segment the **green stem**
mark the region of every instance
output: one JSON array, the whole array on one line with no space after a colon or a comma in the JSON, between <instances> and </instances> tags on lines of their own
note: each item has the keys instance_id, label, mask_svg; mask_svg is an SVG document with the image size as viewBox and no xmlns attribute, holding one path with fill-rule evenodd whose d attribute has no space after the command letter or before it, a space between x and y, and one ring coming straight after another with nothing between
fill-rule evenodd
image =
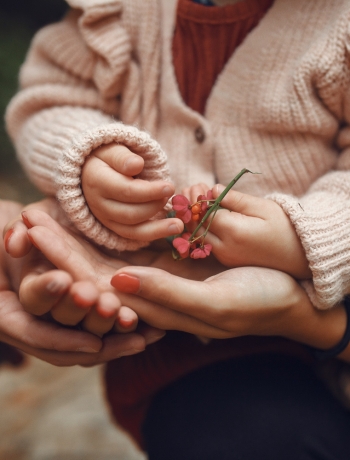
<instances>
[{"instance_id":1,"label":"green stem","mask_svg":"<svg viewBox=\"0 0 350 460\"><path fill-rule=\"evenodd\" d=\"M230 190L242 176L246 173L258 174L260 173L255 173L245 168L244 167L227 186L214 202L213 204L208 210L194 231L189 239L189 241L193 241L191 240L196 237L195 236L204 223L210 215L212 212L217 211L222 200Z\"/></svg>"}]
</instances>

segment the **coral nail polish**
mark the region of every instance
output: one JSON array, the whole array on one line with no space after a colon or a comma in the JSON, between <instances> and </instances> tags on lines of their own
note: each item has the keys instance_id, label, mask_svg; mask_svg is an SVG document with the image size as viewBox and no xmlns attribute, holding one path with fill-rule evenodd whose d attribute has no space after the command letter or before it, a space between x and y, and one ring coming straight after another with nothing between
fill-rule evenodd
<instances>
[{"instance_id":1,"label":"coral nail polish","mask_svg":"<svg viewBox=\"0 0 350 460\"><path fill-rule=\"evenodd\" d=\"M24 223L27 227L29 229L33 227L33 226L29 221L25 211L21 213L22 219Z\"/></svg>"},{"instance_id":2,"label":"coral nail polish","mask_svg":"<svg viewBox=\"0 0 350 460\"><path fill-rule=\"evenodd\" d=\"M4 237L4 246L7 253L9 253L9 249L8 247L10 239L14 232L14 229L12 228L10 228L6 233Z\"/></svg>"},{"instance_id":3,"label":"coral nail polish","mask_svg":"<svg viewBox=\"0 0 350 460\"><path fill-rule=\"evenodd\" d=\"M74 294L73 296L73 300L75 305L76 306L83 309L87 309L91 307L94 303L94 302L82 297L78 294Z\"/></svg>"},{"instance_id":4,"label":"coral nail polish","mask_svg":"<svg viewBox=\"0 0 350 460\"><path fill-rule=\"evenodd\" d=\"M116 288L118 290L125 293L137 293L140 288L140 280L137 278L133 276L126 274L117 274L112 278L111 282L112 286Z\"/></svg>"},{"instance_id":5,"label":"coral nail polish","mask_svg":"<svg viewBox=\"0 0 350 460\"><path fill-rule=\"evenodd\" d=\"M27 236L28 234L28 238L34 247L40 250L40 248L36 243L31 235L28 233Z\"/></svg>"},{"instance_id":6,"label":"coral nail polish","mask_svg":"<svg viewBox=\"0 0 350 460\"><path fill-rule=\"evenodd\" d=\"M118 325L123 329L127 330L134 326L134 324L135 324L133 320L126 320L122 318L119 318L118 321Z\"/></svg>"}]
</instances>

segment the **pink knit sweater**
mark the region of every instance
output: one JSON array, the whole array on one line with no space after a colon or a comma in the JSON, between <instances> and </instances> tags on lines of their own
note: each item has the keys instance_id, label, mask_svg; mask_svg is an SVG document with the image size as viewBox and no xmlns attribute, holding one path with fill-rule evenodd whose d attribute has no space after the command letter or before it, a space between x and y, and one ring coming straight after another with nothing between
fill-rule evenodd
<instances>
[{"instance_id":1,"label":"pink knit sweater","mask_svg":"<svg viewBox=\"0 0 350 460\"><path fill-rule=\"evenodd\" d=\"M146 243L123 239L104 228L90 213L80 187L81 166L93 148L114 141L125 144L145 158L146 165L143 177L150 180L164 178L174 181L178 189L198 182L226 184L244 167L261 172L260 176L246 176L237 185L237 190L275 200L289 216L303 244L314 278L303 284L317 308L325 309L335 305L350 289L350 69L350 4L344 0L276 0L261 22L248 36L231 58L218 78L207 101L204 116L188 108L181 99L172 67L171 45L177 0L67 0L73 9L63 21L40 30L34 40L20 75L21 89L11 102L6 115L8 130L16 146L21 163L33 182L46 194L56 194L68 216L84 234L99 244L122 250L139 248Z\"/></svg>"}]
</instances>

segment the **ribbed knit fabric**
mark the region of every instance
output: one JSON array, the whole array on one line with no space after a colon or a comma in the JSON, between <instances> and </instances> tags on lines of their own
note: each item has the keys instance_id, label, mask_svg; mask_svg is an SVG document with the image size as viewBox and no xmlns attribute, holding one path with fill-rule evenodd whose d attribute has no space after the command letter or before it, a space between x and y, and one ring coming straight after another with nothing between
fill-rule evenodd
<instances>
[{"instance_id":1,"label":"ribbed knit fabric","mask_svg":"<svg viewBox=\"0 0 350 460\"><path fill-rule=\"evenodd\" d=\"M178 0L177 15L173 44L173 62L177 81L182 98L187 105L200 113L204 113L206 101L218 76L229 58L251 30L255 27L273 2L273 0L249 0L221 7L208 7L194 3L192 0Z\"/></svg>"},{"instance_id":2,"label":"ribbed knit fabric","mask_svg":"<svg viewBox=\"0 0 350 460\"><path fill-rule=\"evenodd\" d=\"M210 186L217 182L227 184L244 166L263 174L243 178L235 189L276 200L289 216L301 240L313 274L313 280L304 284L317 308L330 308L350 292L350 141L350 100L349 37L350 5L346 0L277 0L227 62L207 100L204 116L184 105L176 81L171 53L176 9L176 0L68 0L75 9L66 19L41 31L35 38L20 77L22 89L10 104L7 113L7 126L17 148L19 159L34 183L46 193L58 195L69 218L93 238L103 232L88 210L80 189L80 173L84 160L93 148L112 140L141 145L140 154L150 153L146 162L149 179L166 174L166 166L179 192L183 187L203 181ZM99 243L121 249L141 246L143 242L122 241L106 231ZM155 142L144 131L150 133Z\"/></svg>"}]
</instances>

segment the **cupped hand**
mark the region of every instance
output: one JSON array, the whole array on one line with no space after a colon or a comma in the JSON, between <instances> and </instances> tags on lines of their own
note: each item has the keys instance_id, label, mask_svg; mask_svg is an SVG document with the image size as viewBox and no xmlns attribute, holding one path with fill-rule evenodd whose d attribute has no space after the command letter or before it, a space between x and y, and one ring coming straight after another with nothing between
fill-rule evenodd
<instances>
[{"instance_id":1,"label":"cupped hand","mask_svg":"<svg viewBox=\"0 0 350 460\"><path fill-rule=\"evenodd\" d=\"M152 219L158 212L162 211L168 200L174 194L174 185L166 181L148 181L138 178L144 168L144 160L138 155L133 153L125 146L112 143L101 147L92 152L82 169L82 187L85 198L91 211L98 220L108 228L122 237L146 241L151 241L182 232L183 224L179 219Z\"/></svg>"},{"instance_id":2,"label":"cupped hand","mask_svg":"<svg viewBox=\"0 0 350 460\"><path fill-rule=\"evenodd\" d=\"M255 267L245 267L227 270L213 258L209 258L201 263L191 260L175 262L168 253L157 254L150 251L141 251L141 259L144 266L133 267L102 254L83 240L69 235L54 221L50 222L50 217L33 209L28 216L35 226L29 230L33 240L53 263L64 270L70 266L74 273L84 262L87 278L90 272L95 278L95 282L104 286L112 280L112 284L117 288L122 304L130 307L146 322L155 328L151 333L153 342L161 337L164 329L176 329L207 337L220 338L248 335L278 335L320 348L329 348L337 344L344 333L346 325L346 313L341 305L326 312L316 310L312 305L306 293L294 279L285 273L270 269ZM56 238L57 248L51 245L52 238ZM110 274L119 266L116 276ZM133 263L138 261L135 253Z\"/></svg>"},{"instance_id":3,"label":"cupped hand","mask_svg":"<svg viewBox=\"0 0 350 460\"><path fill-rule=\"evenodd\" d=\"M97 335L102 336L113 328L117 331L125 333L135 330L138 322L137 315L127 307L121 305L119 298L109 287L104 290L98 288L95 284L95 280L77 276L78 270L72 275L66 271L57 269L37 250L33 246L27 230L32 226L26 215L31 209L34 214L40 210L42 217L47 219L57 230L62 228L55 220L49 219L47 212L56 219L64 224L71 234L75 231L67 221L55 200L47 199L28 206L6 226L4 239L7 252L12 256L21 257L18 261L8 260L7 262L11 275L12 286L18 294L25 311L37 315L42 315L50 312L51 316L61 324L72 326L80 323L84 329ZM51 238L50 245L55 248L55 237Z\"/></svg>"},{"instance_id":4,"label":"cupped hand","mask_svg":"<svg viewBox=\"0 0 350 460\"><path fill-rule=\"evenodd\" d=\"M86 365L98 364L122 356L142 351L148 343L154 341L154 328L143 331L139 334L114 335L103 340L96 336L87 332L70 329L51 322L45 321L25 311L19 301L18 296L12 291L13 283L19 282L14 278L19 274L20 268L19 261L14 265L9 264L10 260L14 261L7 255L1 241L0 248L0 341L16 347L24 352L37 357L55 365L68 366L77 364ZM21 204L5 201L0 201L0 230L5 223L16 216L22 208ZM34 269L42 270L38 265L33 265Z\"/></svg>"},{"instance_id":5,"label":"cupped hand","mask_svg":"<svg viewBox=\"0 0 350 460\"><path fill-rule=\"evenodd\" d=\"M158 268L140 267L123 267L113 276L111 283L116 289L129 295L128 302L143 321L160 328L180 330L213 338L235 337L245 335L283 335L289 327L291 311L294 306L302 301L309 305L308 297L292 277L276 270L253 267L237 268L223 271L202 281L196 281L171 274Z\"/></svg>"},{"instance_id":6,"label":"cupped hand","mask_svg":"<svg viewBox=\"0 0 350 460\"><path fill-rule=\"evenodd\" d=\"M113 276L111 282L114 287L128 296L126 300L142 320L157 328L180 330L210 338L224 338L250 335L269 336L279 336L318 348L327 349L336 345L344 334L347 322L346 313L343 306L339 305L328 311L321 311L314 308L305 292L293 278L285 273L271 269L256 267L246 267L230 269L210 277L202 282L176 276L158 268L130 266L121 269ZM350 360L348 352L342 359Z\"/></svg>"},{"instance_id":7,"label":"cupped hand","mask_svg":"<svg viewBox=\"0 0 350 460\"><path fill-rule=\"evenodd\" d=\"M84 238L71 234L43 211L35 209L25 211L25 220L30 228L27 232L32 243L49 262L59 270L69 274L75 282L75 286L80 283L90 282L101 294L98 299L96 309L91 309L86 315L82 323L84 328L95 333L96 329L101 328L101 321L107 317L102 314L101 296L108 307L108 300L118 298L118 305L117 318L113 317L102 323L110 328L115 324L114 329L118 332L129 332L135 329L137 322L137 317L133 310L128 307L117 294L110 284L110 279L116 268L127 265L123 261L107 256L89 243ZM59 313L75 320L79 313L79 309L72 310L72 305L64 306ZM22 301L26 304L30 299L30 294L33 290L33 283L29 289L25 289L21 296ZM164 335L163 331L153 331L155 336L159 338ZM41 279L33 274L33 282L41 283ZM57 311L56 306L51 311L51 315ZM21 284L22 289L26 279ZM47 271L42 276L47 276Z\"/></svg>"}]
</instances>

